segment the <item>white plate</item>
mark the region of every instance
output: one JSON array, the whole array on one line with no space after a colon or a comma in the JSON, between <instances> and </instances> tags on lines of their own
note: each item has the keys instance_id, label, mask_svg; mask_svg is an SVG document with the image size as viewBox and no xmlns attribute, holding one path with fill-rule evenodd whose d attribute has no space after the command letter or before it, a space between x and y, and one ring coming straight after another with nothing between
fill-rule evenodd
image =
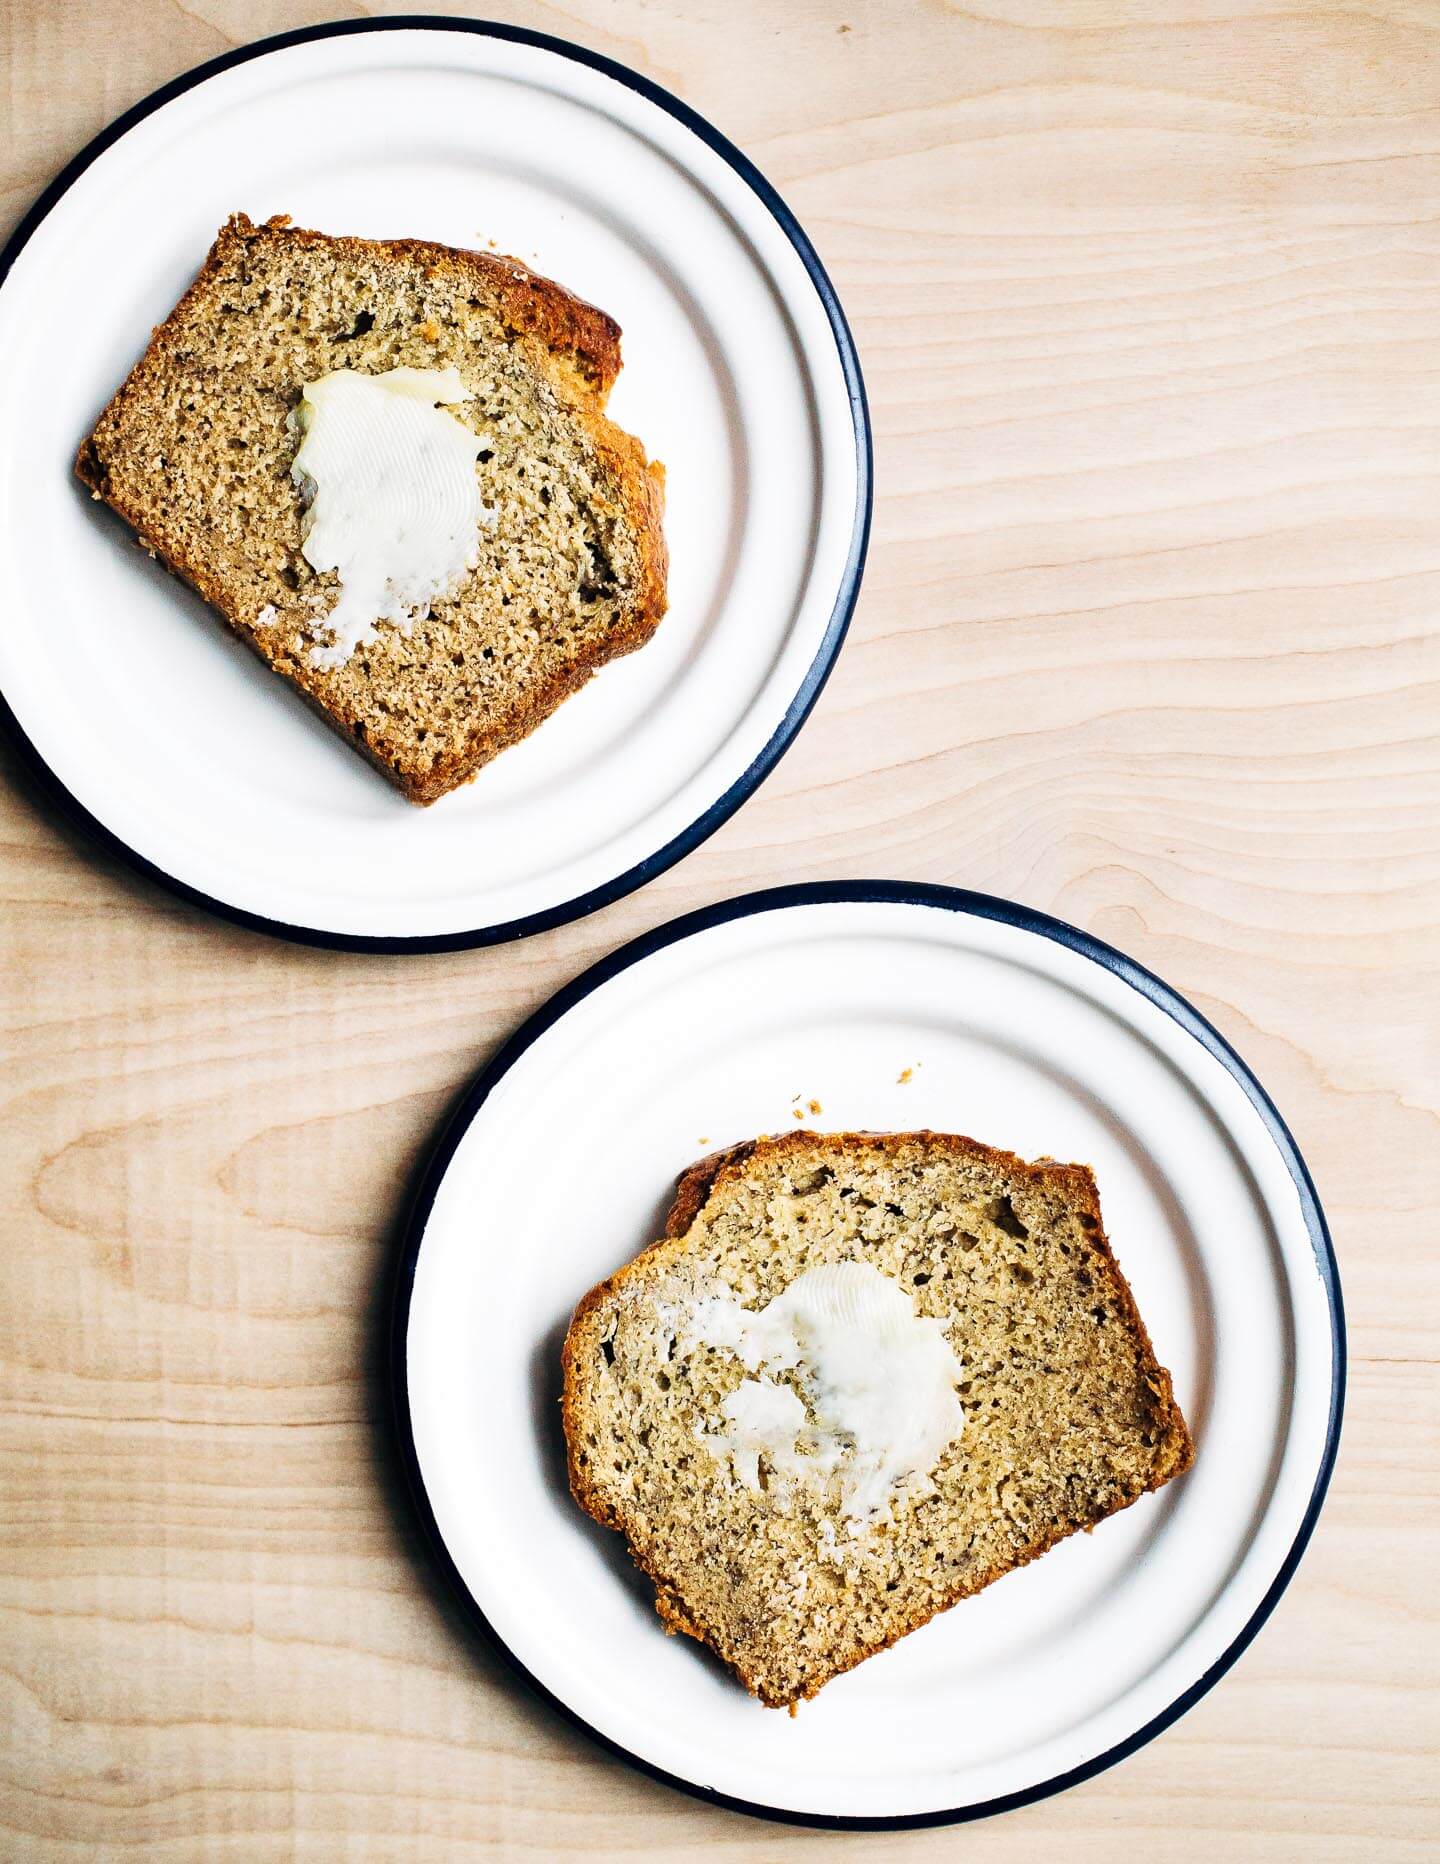
<instances>
[{"instance_id":1,"label":"white plate","mask_svg":"<svg viewBox=\"0 0 1440 1864\"><path fill-rule=\"evenodd\" d=\"M676 1785L753 1811L823 1823L923 1823L972 1816L1057 1790L1129 1753L1197 1699L1247 1643L1287 1582L1315 1520L1336 1449L1343 1384L1343 1327L1335 1266L1309 1177L1271 1102L1221 1037L1164 984L1076 930L1002 902L940 889L860 883L755 894L666 926L592 970L535 1017L477 1082L446 1135L420 1194L402 1262L394 1341L399 1425L422 1516L471 1616L565 1712L619 1752ZM1015 1573L830 1685L793 1720L759 1706L688 1640L666 1638L620 1540L584 1518L567 1495L557 1408L560 1345L572 1302L657 1235L676 1175L707 1148L792 1125L812 1097L817 1128L953 1129L1020 1152L1093 1163L1112 1240L1199 1445L1195 1468L1179 1482Z\"/></svg>"},{"instance_id":2,"label":"white plate","mask_svg":"<svg viewBox=\"0 0 1440 1864\"><path fill-rule=\"evenodd\" d=\"M732 146L684 106L632 72L560 42L474 22L429 20L325 27L248 48L182 78L112 126L39 201L0 261L0 570L6 586L0 688L41 777L67 808L155 878L241 921L323 943L403 948L477 944L558 924L638 886L708 835L760 781L798 729L832 663L856 596L868 527L870 452L861 381L844 319L813 250L773 191ZM236 208L343 234L415 236L512 252L618 317L626 361L610 409L667 467L671 610L651 644L612 666L468 787L422 812L404 802L316 719L194 597L143 555L70 474L79 441L201 262L219 224Z\"/></svg>"}]
</instances>

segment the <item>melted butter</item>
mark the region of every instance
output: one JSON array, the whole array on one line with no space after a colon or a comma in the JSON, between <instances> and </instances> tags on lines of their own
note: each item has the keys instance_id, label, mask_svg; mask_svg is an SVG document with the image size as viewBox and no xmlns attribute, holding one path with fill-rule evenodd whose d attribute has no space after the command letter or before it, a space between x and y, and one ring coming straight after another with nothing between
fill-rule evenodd
<instances>
[{"instance_id":1,"label":"melted butter","mask_svg":"<svg viewBox=\"0 0 1440 1864\"><path fill-rule=\"evenodd\" d=\"M723 1444L732 1459L738 1476L751 1490L760 1488L759 1459L763 1453L774 1466L793 1476L801 1473L794 1443L807 1424L806 1406L790 1386L767 1379L747 1378L721 1402L728 1428L723 1434Z\"/></svg>"},{"instance_id":2,"label":"melted butter","mask_svg":"<svg viewBox=\"0 0 1440 1864\"><path fill-rule=\"evenodd\" d=\"M801 1274L764 1308L752 1310L721 1294L696 1302L689 1330L693 1339L734 1353L749 1374L722 1404L724 1426L701 1434L711 1453L730 1460L739 1481L759 1489L761 1456L781 1479L838 1491L841 1516L858 1525L887 1516L896 1493L923 1490L944 1449L961 1434L965 1418L955 1387L963 1375L940 1320L920 1317L898 1282L864 1262L822 1264Z\"/></svg>"},{"instance_id":3,"label":"melted butter","mask_svg":"<svg viewBox=\"0 0 1440 1864\"><path fill-rule=\"evenodd\" d=\"M303 438L290 472L306 501L301 550L313 569L338 573L339 597L320 625L330 639L310 649L310 661L319 668L338 668L387 620L406 630L435 600L452 593L479 561L479 527L494 518L482 504L475 464L484 440L445 410L471 398L455 367L441 371L400 368L373 376L341 369L305 385L293 421Z\"/></svg>"}]
</instances>

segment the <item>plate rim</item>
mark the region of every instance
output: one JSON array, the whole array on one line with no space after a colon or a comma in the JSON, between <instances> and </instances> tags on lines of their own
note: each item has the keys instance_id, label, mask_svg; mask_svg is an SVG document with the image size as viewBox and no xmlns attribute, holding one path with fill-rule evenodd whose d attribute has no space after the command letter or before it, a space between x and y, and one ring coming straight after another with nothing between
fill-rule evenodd
<instances>
[{"instance_id":1,"label":"plate rim","mask_svg":"<svg viewBox=\"0 0 1440 1864\"><path fill-rule=\"evenodd\" d=\"M1347 1378L1347 1337L1339 1272L1330 1232L1308 1166L1273 1099L1228 1040L1173 987L1120 950L1061 919L997 896L933 883L861 879L791 884L749 892L697 909L640 934L581 972L530 1015L461 1091L417 1177L399 1226L388 1358L391 1403L401 1460L427 1552L443 1576L467 1624L532 1692L598 1746L652 1779L714 1806L789 1825L831 1830L900 1831L966 1823L1036 1803L1102 1773L1147 1745L1205 1696L1242 1655L1271 1615L1299 1566L1324 1503L1338 1453ZM1168 1706L1119 1743L1080 1765L1010 1793L944 1810L894 1814L830 1814L770 1806L701 1785L654 1764L597 1728L538 1678L496 1631L451 1558L429 1500L420 1466L409 1405L408 1352L409 1318L419 1254L437 1194L459 1145L493 1091L535 1042L568 1012L615 976L671 945L737 919L811 904L874 903L931 907L996 922L1049 939L1106 969L1175 1021L1229 1072L1259 1115L1293 1182L1328 1304L1331 1347L1330 1397L1324 1445L1306 1509L1292 1544L1252 1615L1219 1657Z\"/></svg>"},{"instance_id":2,"label":"plate rim","mask_svg":"<svg viewBox=\"0 0 1440 1864\"><path fill-rule=\"evenodd\" d=\"M855 342L832 281L798 219L771 183L728 137L674 94L624 64L563 38L495 21L419 13L328 22L271 35L209 59L160 86L108 124L68 162L30 205L0 252L0 291L22 252L66 193L102 154L144 120L190 90L232 68L298 45L371 33L402 31L456 32L531 47L568 59L621 84L672 116L722 158L759 199L794 248L825 313L840 360L855 442L857 480L854 519L840 583L823 635L792 699L761 750L728 788L689 826L617 876L553 906L463 931L409 935L343 932L276 919L206 893L141 854L83 804L38 751L0 688L0 735L9 741L29 779L72 826L131 870L189 904L248 930L317 948L382 954L441 953L487 947L544 932L592 914L648 884L712 836L766 780L801 730L836 662L859 596L868 549L873 506L874 448L868 401Z\"/></svg>"}]
</instances>

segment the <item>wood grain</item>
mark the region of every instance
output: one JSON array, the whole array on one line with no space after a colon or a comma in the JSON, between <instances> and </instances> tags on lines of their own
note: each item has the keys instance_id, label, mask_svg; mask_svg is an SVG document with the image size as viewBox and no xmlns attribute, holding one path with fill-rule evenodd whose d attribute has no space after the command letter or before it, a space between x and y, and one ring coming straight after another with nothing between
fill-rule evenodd
<instances>
[{"instance_id":1,"label":"wood grain","mask_svg":"<svg viewBox=\"0 0 1440 1864\"><path fill-rule=\"evenodd\" d=\"M879 489L870 572L848 647L812 721L777 774L719 836L651 888L584 923L496 953L393 961L294 950L208 922L81 847L7 768L0 796L5 1114L0 1199L0 1851L13 1858L774 1860L781 1857L1410 1860L1440 1851L1435 1549L1440 1543L1440 1226L1436 1226L1440 1060L1440 14L1423 0L1298 7L1290 0L981 0L980 5L572 0L500 6L499 16L586 42L671 86L739 141L788 196L835 276L859 338L876 420ZM1351 1325L1352 1392L1339 1473L1310 1555L1272 1623L1219 1689L1143 1753L1071 1794L966 1832L844 1838L776 1829L689 1803L611 1763L524 1696L466 1638L420 1555L399 1490L375 1359L393 1225L406 1181L460 1084L531 1007L617 942L686 908L765 882L873 873L964 883L1059 913L1135 954L1212 1016L1267 1081L1315 1169L1341 1257ZM202 57L337 9L235 0L6 0L0 213L11 224L53 172L122 108Z\"/></svg>"}]
</instances>

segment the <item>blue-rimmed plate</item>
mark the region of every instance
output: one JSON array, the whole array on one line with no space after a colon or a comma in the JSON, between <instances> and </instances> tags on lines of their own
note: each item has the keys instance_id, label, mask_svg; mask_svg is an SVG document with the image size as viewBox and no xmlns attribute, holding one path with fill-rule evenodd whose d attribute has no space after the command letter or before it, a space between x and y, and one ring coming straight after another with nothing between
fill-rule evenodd
<instances>
[{"instance_id":1,"label":"blue-rimmed plate","mask_svg":"<svg viewBox=\"0 0 1440 1864\"><path fill-rule=\"evenodd\" d=\"M744 157L691 111L637 74L559 41L455 19L323 27L250 47L187 75L127 115L79 158L27 217L0 264L0 569L6 588L0 684L14 730L50 791L115 849L180 892L246 923L322 943L407 950L484 943L562 922L640 885L710 833L762 779L799 727L834 658L858 589L869 515L869 437L855 352L827 277L793 217ZM423 812L406 805L86 496L69 469L79 441L201 262L218 226L235 209L340 233L417 237L511 252L609 311L623 325L625 366L609 408L667 466L671 612L646 650L613 666L469 787Z\"/></svg>"},{"instance_id":2,"label":"blue-rimmed plate","mask_svg":"<svg viewBox=\"0 0 1440 1864\"><path fill-rule=\"evenodd\" d=\"M901 1825L969 1818L1047 1794L1110 1765L1160 1731L1222 1675L1273 1608L1307 1542L1334 1462L1343 1390L1343 1323L1333 1257L1308 1173L1270 1099L1220 1036L1172 990L1116 952L1066 925L982 895L864 882L751 895L666 926L602 962L533 1018L476 1083L450 1126L419 1195L404 1255L394 1337L399 1425L418 1501L435 1549L473 1620L561 1710L612 1748L672 1784L757 1813L825 1824ZM667 1638L618 1540L581 1515L566 1493L557 1406L560 1344L572 1302L657 1235L676 1174L707 1149L795 1124L796 1112L817 1128L952 1129L1019 1152L1093 1164L1110 1236L1198 1443L1188 1475L969 1600L830 1685L793 1720L759 1706L687 1640Z\"/></svg>"}]
</instances>

